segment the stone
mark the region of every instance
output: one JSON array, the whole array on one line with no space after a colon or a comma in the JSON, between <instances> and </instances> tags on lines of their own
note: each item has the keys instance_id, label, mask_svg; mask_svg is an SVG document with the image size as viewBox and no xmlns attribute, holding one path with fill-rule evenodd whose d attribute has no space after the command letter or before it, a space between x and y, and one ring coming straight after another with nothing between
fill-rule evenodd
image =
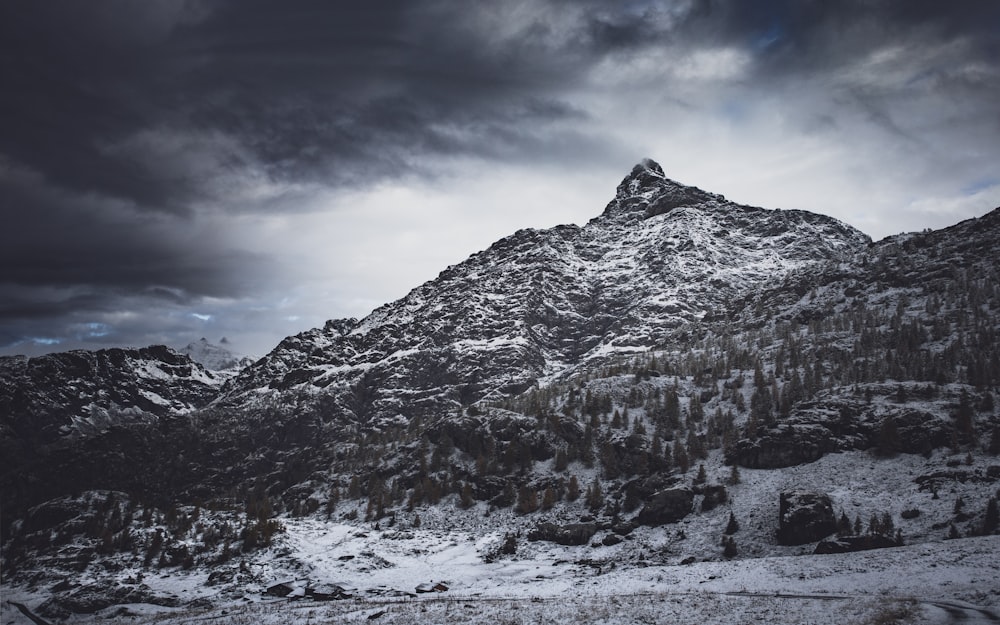
<instances>
[{"instance_id":1,"label":"stone","mask_svg":"<svg viewBox=\"0 0 1000 625\"><path fill-rule=\"evenodd\" d=\"M580 523L561 525L546 522L540 524L528 534L528 541L545 541L570 546L586 545L598 530L596 523Z\"/></svg>"},{"instance_id":2,"label":"stone","mask_svg":"<svg viewBox=\"0 0 1000 625\"><path fill-rule=\"evenodd\" d=\"M864 536L853 536L843 537L827 540L821 540L817 545L813 553L821 555L826 554L834 554L855 552L860 551L895 547L900 545L893 539L885 536L875 535L866 535Z\"/></svg>"},{"instance_id":3,"label":"stone","mask_svg":"<svg viewBox=\"0 0 1000 625\"><path fill-rule=\"evenodd\" d=\"M829 496L825 493L797 490L780 492L779 507L779 526L777 534L778 542L783 545L800 545L818 541L835 532L837 528L833 505Z\"/></svg>"},{"instance_id":4,"label":"stone","mask_svg":"<svg viewBox=\"0 0 1000 625\"><path fill-rule=\"evenodd\" d=\"M692 511L694 496L693 490L685 488L674 488L660 491L654 494L650 500L642 509L636 519L639 524L653 527L676 522L682 519Z\"/></svg>"}]
</instances>

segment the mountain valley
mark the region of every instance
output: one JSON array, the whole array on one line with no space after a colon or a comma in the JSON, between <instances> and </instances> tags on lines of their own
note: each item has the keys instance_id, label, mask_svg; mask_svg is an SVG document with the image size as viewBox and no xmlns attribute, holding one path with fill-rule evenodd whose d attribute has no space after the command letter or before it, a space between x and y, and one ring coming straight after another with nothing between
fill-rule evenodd
<instances>
[{"instance_id":1,"label":"mountain valley","mask_svg":"<svg viewBox=\"0 0 1000 625\"><path fill-rule=\"evenodd\" d=\"M581 606L609 597L628 606L622 614L577 622L638 622L668 613L709 622L747 622L784 611L786 622L833 622L823 596L855 604L852 622L945 622L955 601L971 623L1000 621L1000 520L996 509L1000 490L1000 209L941 230L902 234L877 241L834 219L808 212L747 207L669 179L648 158L626 175L602 213L585 225L517 231L362 319L338 319L288 338L253 363L203 341L180 351L161 346L0 359L0 437L4 595L44 618L177 622L203 616L221 622L362 621L382 610L383 622L420 622L418 610L431 610L441 622L500 622L571 621L574 613L546 606L567 592ZM713 610L745 610L746 620L714 621ZM799 594L804 607L760 597ZM320 600L340 598L353 608L320 608ZM2 622L25 617L5 603ZM511 602L495 615L488 601Z\"/></svg>"}]
</instances>

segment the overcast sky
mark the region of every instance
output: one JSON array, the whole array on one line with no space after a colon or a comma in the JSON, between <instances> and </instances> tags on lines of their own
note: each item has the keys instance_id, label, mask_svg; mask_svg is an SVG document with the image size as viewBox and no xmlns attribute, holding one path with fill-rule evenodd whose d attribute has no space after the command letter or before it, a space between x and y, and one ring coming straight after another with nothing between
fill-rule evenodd
<instances>
[{"instance_id":1,"label":"overcast sky","mask_svg":"<svg viewBox=\"0 0 1000 625\"><path fill-rule=\"evenodd\" d=\"M516 229L585 222L600 213L631 166L647 155L660 162L669 177L752 205L810 210L835 216L877 239L896 232L943 227L1000 206L1000 3L976 0L742 0L589 2L574 0L474 2L427 0L334 1L8 0L0 9L0 355L162 343L174 346L226 336L244 353L264 354L283 337L340 317L364 315Z\"/></svg>"}]
</instances>

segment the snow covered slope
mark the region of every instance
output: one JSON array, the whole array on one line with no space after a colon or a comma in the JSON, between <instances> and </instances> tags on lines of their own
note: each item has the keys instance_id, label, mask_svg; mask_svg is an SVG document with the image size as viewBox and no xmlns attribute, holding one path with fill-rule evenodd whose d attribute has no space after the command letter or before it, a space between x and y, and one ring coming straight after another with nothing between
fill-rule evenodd
<instances>
[{"instance_id":1,"label":"snow covered slope","mask_svg":"<svg viewBox=\"0 0 1000 625\"><path fill-rule=\"evenodd\" d=\"M185 596L198 600L171 618L182 620L211 603L219 610L257 601L269 583L299 577L314 585L356 580L370 613L255 605L232 620L365 619L389 596L441 581L469 600L510 596L527 615L535 593L544 601L586 580L597 594L572 594L575 607L616 600L617 588L652 593L658 603L676 603L668 589L770 593L783 588L872 599L860 621L889 622L872 597L919 593L922 615L947 618L953 598L996 607L1000 583L995 563L1000 477L1000 210L940 231L903 235L877 242L833 219L799 211L773 211L745 206L667 179L655 162L643 161L629 173L602 214L585 225L518 231L362 319L336 320L282 341L270 354L225 380L166 348L3 361L3 517L5 588L55 619L134 600L179 608ZM658 611L631 597L639 620L709 617L704 611ZM815 606L774 620L829 622ZM780 612L781 604L756 603L752 621ZM730 607L750 597L712 594L714 605ZM517 620L474 603L473 616ZM871 547L880 553L790 556ZM393 622L419 622L413 611L382 614ZM567 619L566 612L538 610L539 618ZM993 619L992 613L969 608L966 617Z\"/></svg>"},{"instance_id":2,"label":"snow covered slope","mask_svg":"<svg viewBox=\"0 0 1000 625\"><path fill-rule=\"evenodd\" d=\"M451 410L483 400L497 400L527 389L541 380L611 353L643 351L665 343L670 332L684 324L723 315L731 302L763 284L818 265L843 262L870 244L867 236L832 218L800 211L766 210L732 203L719 196L666 179L658 164L645 159L623 180L603 214L583 227L562 226L546 230L522 230L502 240L363 319L331 321L325 326L285 339L272 352L227 384L220 402L228 406L286 395L324 396L325 405L341 419L362 424Z\"/></svg>"}]
</instances>

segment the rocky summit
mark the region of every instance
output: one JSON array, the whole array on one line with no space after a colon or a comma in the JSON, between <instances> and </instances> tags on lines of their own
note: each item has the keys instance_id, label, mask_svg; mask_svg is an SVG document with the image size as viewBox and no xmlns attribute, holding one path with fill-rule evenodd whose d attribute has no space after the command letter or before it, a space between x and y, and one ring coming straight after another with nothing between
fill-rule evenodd
<instances>
[{"instance_id":1,"label":"rocky summit","mask_svg":"<svg viewBox=\"0 0 1000 625\"><path fill-rule=\"evenodd\" d=\"M967 556L997 548L997 494L1000 487L1000 274L1000 209L942 230L903 234L877 242L840 221L814 213L749 207L667 178L659 164L646 159L629 171L602 212L585 225L518 231L361 319L340 319L285 339L258 361L240 360L204 341L180 353L164 347L0 359L0 424L4 586L47 618L106 613L118 604L152 604L178 610L224 606L269 592L280 597L381 597L410 588L481 591L470 569L505 578L524 562L569 577L659 567L661 579L679 567L817 552L831 558L959 539ZM409 579L428 550L459 579ZM971 581L963 600L998 604L997 583L977 594ZM177 584L199 605L185 608Z\"/></svg>"}]
</instances>

